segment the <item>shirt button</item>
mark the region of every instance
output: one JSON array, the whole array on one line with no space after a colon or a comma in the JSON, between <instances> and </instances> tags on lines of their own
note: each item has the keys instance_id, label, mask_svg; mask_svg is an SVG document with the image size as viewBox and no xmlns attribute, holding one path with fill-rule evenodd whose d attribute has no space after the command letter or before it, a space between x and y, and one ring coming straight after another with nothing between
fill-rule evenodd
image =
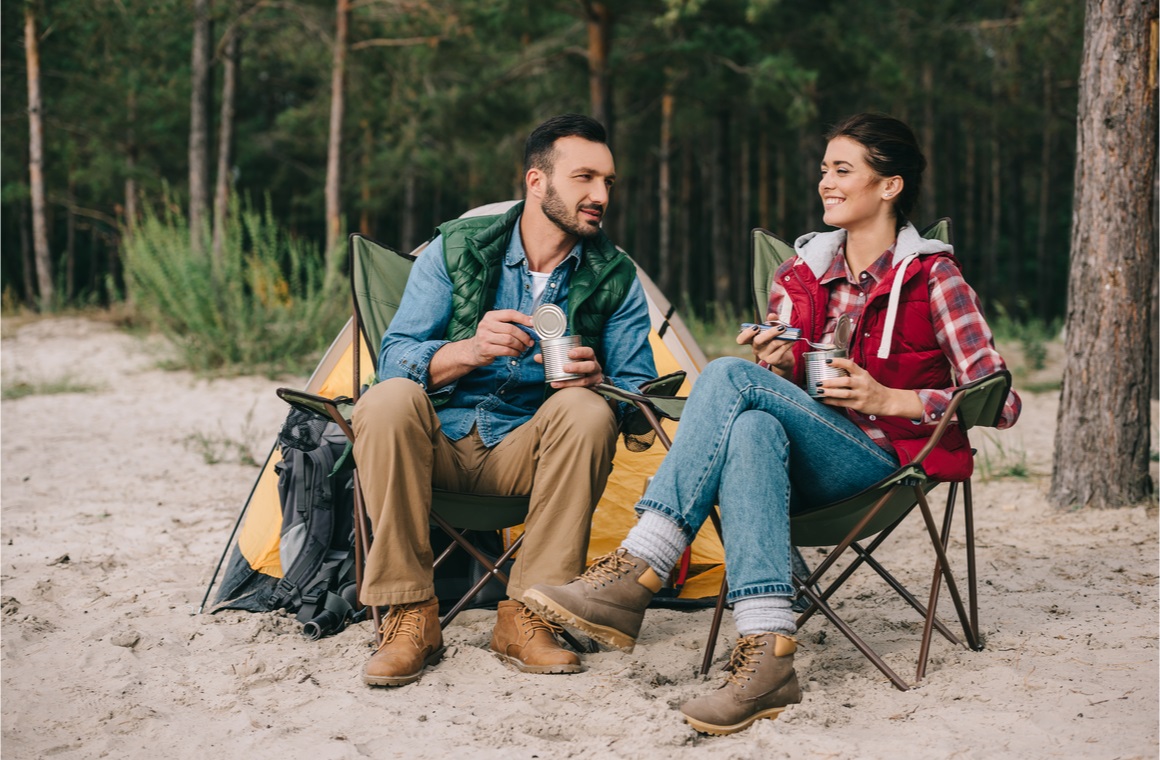
<instances>
[{"instance_id":1,"label":"shirt button","mask_svg":"<svg viewBox=\"0 0 1160 760\"><path fill-rule=\"evenodd\" d=\"M874 421L877 419L876 415L872 415L874 414L870 415L869 416L869 420Z\"/></svg>"},{"instance_id":2,"label":"shirt button","mask_svg":"<svg viewBox=\"0 0 1160 760\"><path fill-rule=\"evenodd\" d=\"M867 275L868 276L866 272L862 272L860 276L861 279L866 279Z\"/></svg>"},{"instance_id":3,"label":"shirt button","mask_svg":"<svg viewBox=\"0 0 1160 760\"><path fill-rule=\"evenodd\" d=\"M513 366L517 365L517 361L513 359L514 360L511 360L510 364Z\"/></svg>"},{"instance_id":4,"label":"shirt button","mask_svg":"<svg viewBox=\"0 0 1160 760\"><path fill-rule=\"evenodd\" d=\"M790 282L790 275L789 277L788 275L784 277L784 281L788 282L789 280Z\"/></svg>"},{"instance_id":5,"label":"shirt button","mask_svg":"<svg viewBox=\"0 0 1160 760\"><path fill-rule=\"evenodd\" d=\"M870 333L869 332L865 332L864 335L864 337L868 338L870 337Z\"/></svg>"},{"instance_id":6,"label":"shirt button","mask_svg":"<svg viewBox=\"0 0 1160 760\"><path fill-rule=\"evenodd\" d=\"M556 283L550 283L549 287L554 288L556 288Z\"/></svg>"}]
</instances>

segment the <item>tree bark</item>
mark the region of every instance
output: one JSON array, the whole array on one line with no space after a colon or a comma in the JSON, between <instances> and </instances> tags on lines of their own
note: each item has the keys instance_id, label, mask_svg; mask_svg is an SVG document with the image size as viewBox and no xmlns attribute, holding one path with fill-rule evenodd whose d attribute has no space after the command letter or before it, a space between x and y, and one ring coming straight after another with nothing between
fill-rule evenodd
<instances>
[{"instance_id":1,"label":"tree bark","mask_svg":"<svg viewBox=\"0 0 1160 760\"><path fill-rule=\"evenodd\" d=\"M130 89L127 95L126 109L127 115L126 156L126 176L124 186L124 228L130 235L135 229L138 216L136 170L138 147L136 136L137 96L134 90Z\"/></svg>"},{"instance_id":2,"label":"tree bark","mask_svg":"<svg viewBox=\"0 0 1160 760\"><path fill-rule=\"evenodd\" d=\"M47 229L44 179L43 174L43 134L40 83L40 64L37 27L33 3L25 3L25 41L28 95L29 133L29 174L32 212L33 246L38 289L38 297L29 296L43 312L51 309L54 302L54 287Z\"/></svg>"},{"instance_id":3,"label":"tree bark","mask_svg":"<svg viewBox=\"0 0 1160 760\"><path fill-rule=\"evenodd\" d=\"M227 34L223 52L223 77L218 144L218 157L214 201L214 210L212 252L215 261L221 261L225 238L225 231L230 199L233 136L235 118L237 83L240 60L241 31L235 24Z\"/></svg>"},{"instance_id":4,"label":"tree bark","mask_svg":"<svg viewBox=\"0 0 1160 760\"><path fill-rule=\"evenodd\" d=\"M1152 43L1158 0L1087 0L1084 47L1080 74L1077 122L1077 154L1065 347L1066 361L1057 422L1050 501L1058 507L1134 505L1153 491L1149 470L1150 379L1153 357L1151 335L1151 286L1155 277L1156 258L1155 193L1157 110L1155 77L1150 72L1158 54Z\"/></svg>"},{"instance_id":5,"label":"tree bark","mask_svg":"<svg viewBox=\"0 0 1160 760\"><path fill-rule=\"evenodd\" d=\"M682 140L681 153L681 176L678 207L682 210L677 219L678 235L678 257L677 268L678 296L683 307L689 307L691 303L690 263L693 249L691 216L693 212L693 179L694 165L691 139Z\"/></svg>"},{"instance_id":6,"label":"tree bark","mask_svg":"<svg viewBox=\"0 0 1160 760\"><path fill-rule=\"evenodd\" d=\"M374 146L374 137L369 120L363 119L360 123L363 133L363 151L360 163L361 168L360 187L360 202L359 231L363 236L374 237L371 225L370 211L372 199L371 186L372 167L373 165L372 158Z\"/></svg>"},{"instance_id":7,"label":"tree bark","mask_svg":"<svg viewBox=\"0 0 1160 760\"><path fill-rule=\"evenodd\" d=\"M758 162L759 166L758 193L758 226L769 230L771 224L770 215L770 165L768 129L762 128L759 132Z\"/></svg>"},{"instance_id":8,"label":"tree bark","mask_svg":"<svg viewBox=\"0 0 1160 760\"><path fill-rule=\"evenodd\" d=\"M923 62L921 69L921 76L923 96L923 122L921 130L922 149L929 162L924 173L920 203L920 209L927 219L932 221L940 217L940 211L937 207L936 192L936 163L933 159L935 152L934 74L932 62L928 59Z\"/></svg>"},{"instance_id":9,"label":"tree bark","mask_svg":"<svg viewBox=\"0 0 1160 760\"><path fill-rule=\"evenodd\" d=\"M210 70L212 53L211 26L211 0L193 0L194 10L194 31L191 64L191 115L189 149L189 222L191 249L196 255L204 252L206 215L209 204L209 116L211 96Z\"/></svg>"},{"instance_id":10,"label":"tree bark","mask_svg":"<svg viewBox=\"0 0 1160 760\"><path fill-rule=\"evenodd\" d=\"M77 207L75 170L71 165L68 170L67 191L67 200L68 204L66 226L65 269L63 303L70 303L75 295L76 249L76 215L73 210Z\"/></svg>"},{"instance_id":11,"label":"tree bark","mask_svg":"<svg viewBox=\"0 0 1160 760\"><path fill-rule=\"evenodd\" d=\"M670 208L671 190L671 168L672 150L671 129L674 106L674 97L670 85L662 96L660 142L658 162L658 259L659 281L662 292L672 294L675 269L671 247Z\"/></svg>"},{"instance_id":12,"label":"tree bark","mask_svg":"<svg viewBox=\"0 0 1160 760\"><path fill-rule=\"evenodd\" d=\"M609 145L613 145L613 128L608 66L611 39L612 15L606 3L585 1L588 33L588 61L591 116L603 125L607 132Z\"/></svg>"},{"instance_id":13,"label":"tree bark","mask_svg":"<svg viewBox=\"0 0 1160 760\"><path fill-rule=\"evenodd\" d=\"M720 307L726 307L731 302L730 253L728 227L730 223L727 177L729 173L727 144L730 132L730 119L728 110L721 110L716 114L713 141L713 158L710 176L710 204L712 239L711 247L713 266L713 301Z\"/></svg>"},{"instance_id":14,"label":"tree bark","mask_svg":"<svg viewBox=\"0 0 1160 760\"><path fill-rule=\"evenodd\" d=\"M1052 138L1053 80L1050 67L1045 65L1043 69L1043 98L1044 115L1040 163L1038 219L1036 239L1037 284L1038 316L1045 321L1049 319L1052 302L1052 285L1051 268L1047 244L1052 183L1051 170L1053 150Z\"/></svg>"},{"instance_id":15,"label":"tree bark","mask_svg":"<svg viewBox=\"0 0 1160 760\"><path fill-rule=\"evenodd\" d=\"M334 259L339 255L341 207L341 142L344 106L345 62L348 42L349 0L337 0L336 25L332 65L331 105L329 131L327 170L325 186L326 226L325 254L328 274L336 270Z\"/></svg>"}]
</instances>

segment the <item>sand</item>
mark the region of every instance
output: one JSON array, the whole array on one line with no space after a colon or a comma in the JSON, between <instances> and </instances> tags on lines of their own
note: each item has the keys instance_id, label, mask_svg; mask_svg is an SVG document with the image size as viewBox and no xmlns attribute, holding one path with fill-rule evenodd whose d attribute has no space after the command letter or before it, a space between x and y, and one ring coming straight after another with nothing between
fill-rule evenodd
<instances>
[{"instance_id":1,"label":"sand","mask_svg":"<svg viewBox=\"0 0 1160 760\"><path fill-rule=\"evenodd\" d=\"M976 436L994 472L1013 463L1030 469L1031 476L975 479L984 652L968 652L936 638L927 679L910 692L899 692L820 617L802 628L797 662L805 699L782 716L730 737L699 737L676 712L679 703L714 686L696 675L711 611L651 610L634 653L606 652L587 656L585 673L569 676L533 676L512 671L487 651L493 612L464 613L447 631L448 657L415 684L394 690L369 690L358 680L372 631L366 622L320 642L306 641L294 619L278 614L193 614L257 470L239 460L238 450L263 459L286 411L272 391L303 379L248 377L210 380L158 369L156 343L125 335L106 323L74 317L19 323L5 321L1 346L3 386L72 388L72 392L12 398L2 404L2 750L4 758L505 758L1155 758L1158 751L1157 510L1153 504L1108 511L1056 511L1046 501L1057 394L1027 394L1024 417L1013 430ZM911 677L920 625L872 575L859 573L840 607L903 676ZM919 585L932 566L916 520L882 559ZM724 662L734 630L727 614L715 670Z\"/></svg>"}]
</instances>

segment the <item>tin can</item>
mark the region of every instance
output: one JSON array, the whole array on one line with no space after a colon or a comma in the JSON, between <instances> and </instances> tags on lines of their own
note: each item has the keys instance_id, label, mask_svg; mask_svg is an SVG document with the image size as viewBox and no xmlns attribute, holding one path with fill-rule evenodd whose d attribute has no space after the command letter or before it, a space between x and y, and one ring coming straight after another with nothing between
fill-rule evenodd
<instances>
[{"instance_id":1,"label":"tin can","mask_svg":"<svg viewBox=\"0 0 1160 760\"><path fill-rule=\"evenodd\" d=\"M816 398L825 394L819 393L818 383L831 378L848 376L848 372L826 363L827 359L840 358L847 358L847 352L843 349L832 349L808 352L802 355L805 362L806 392L812 397Z\"/></svg>"},{"instance_id":2,"label":"tin can","mask_svg":"<svg viewBox=\"0 0 1160 760\"><path fill-rule=\"evenodd\" d=\"M581 345L580 335L564 335L567 325L566 316L561 308L554 304L542 304L533 313L533 326L540 338L540 347L545 373L545 382L553 382L579 378L583 375L565 372L562 367L571 361L568 354L571 349Z\"/></svg>"}]
</instances>

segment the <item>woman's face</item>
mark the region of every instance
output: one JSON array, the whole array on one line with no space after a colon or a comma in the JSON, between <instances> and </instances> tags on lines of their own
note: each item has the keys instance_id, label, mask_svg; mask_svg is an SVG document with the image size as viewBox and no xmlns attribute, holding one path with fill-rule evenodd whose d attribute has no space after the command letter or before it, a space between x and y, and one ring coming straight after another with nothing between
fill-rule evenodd
<instances>
[{"instance_id":1,"label":"woman's face","mask_svg":"<svg viewBox=\"0 0 1160 760\"><path fill-rule=\"evenodd\" d=\"M818 190L824 206L824 223L845 229L876 221L883 217L893 220L892 199L901 188L901 178L882 178L866 163L866 150L861 144L847 137L839 136L829 142L821 166L821 174Z\"/></svg>"}]
</instances>

